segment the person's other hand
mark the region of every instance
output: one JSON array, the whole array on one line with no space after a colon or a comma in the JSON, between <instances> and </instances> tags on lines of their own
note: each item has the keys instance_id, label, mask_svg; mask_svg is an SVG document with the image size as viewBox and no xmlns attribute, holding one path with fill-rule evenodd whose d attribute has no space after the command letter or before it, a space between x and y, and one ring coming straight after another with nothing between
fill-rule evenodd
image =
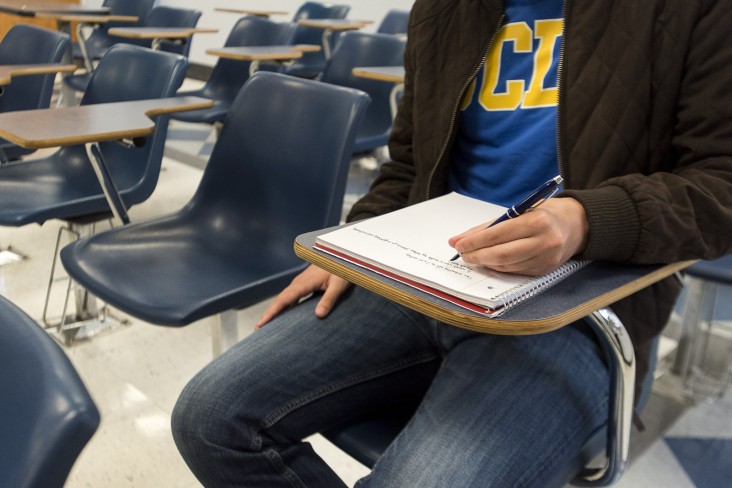
<instances>
[{"instance_id":1,"label":"person's other hand","mask_svg":"<svg viewBox=\"0 0 732 488\"><path fill-rule=\"evenodd\" d=\"M297 304L301 299L319 291L325 292L316 307L315 315L320 318L326 317L335 305L338 299L349 287L351 283L316 266L311 265L301 273L276 297L265 311L257 324L256 328L259 329L283 311Z\"/></svg>"},{"instance_id":2,"label":"person's other hand","mask_svg":"<svg viewBox=\"0 0 732 488\"><path fill-rule=\"evenodd\" d=\"M573 256L583 251L586 245L589 232L589 226L583 206L575 199L565 197L549 199L540 206L516 218L505 221L493 227L486 228L491 222L473 228L449 239L449 243L461 256L466 263L482 265L500 272L507 272L526 275L543 275L555 269Z\"/></svg>"}]
</instances>

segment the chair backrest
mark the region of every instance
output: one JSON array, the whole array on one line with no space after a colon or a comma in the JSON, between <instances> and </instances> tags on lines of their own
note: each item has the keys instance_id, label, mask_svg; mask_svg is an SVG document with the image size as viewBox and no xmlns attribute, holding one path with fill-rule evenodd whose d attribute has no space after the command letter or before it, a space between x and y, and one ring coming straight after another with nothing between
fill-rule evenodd
<instances>
[{"instance_id":1,"label":"chair backrest","mask_svg":"<svg viewBox=\"0 0 732 488\"><path fill-rule=\"evenodd\" d=\"M352 73L353 68L372 66L402 66L405 44L404 40L392 35L355 32L347 32L340 36L332 56L326 65L321 81L329 83L361 90L369 94L372 101L358 130L356 147L359 151L373 148L362 148L359 142L362 138L379 136L382 140L388 137L393 123L389 100L393 85L386 82L355 77Z\"/></svg>"},{"instance_id":2,"label":"chair backrest","mask_svg":"<svg viewBox=\"0 0 732 488\"><path fill-rule=\"evenodd\" d=\"M410 11L393 9L393 10L388 11L378 28L376 33L391 34L406 34L409 20Z\"/></svg>"},{"instance_id":3,"label":"chair backrest","mask_svg":"<svg viewBox=\"0 0 732 488\"><path fill-rule=\"evenodd\" d=\"M80 105L172 97L183 82L188 64L186 57L127 44L116 44L107 51L92 74L89 84L81 100ZM128 206L145 200L151 194L157 183L163 152L169 116L156 116L156 130L148 139L143 147L128 147L115 142L105 142L100 145L106 163L119 190ZM89 164L85 148L81 146L66 146L50 156L61 160L78 159L81 173L85 174Z\"/></svg>"},{"instance_id":4,"label":"chair backrest","mask_svg":"<svg viewBox=\"0 0 732 488\"><path fill-rule=\"evenodd\" d=\"M0 65L47 63L60 63L69 46L70 40L69 35L25 24L16 24L8 32L0 43ZM4 87L4 91L0 98L0 112L45 108L49 107L52 94L55 75L39 75L35 76L26 76Z\"/></svg>"},{"instance_id":5,"label":"chair backrest","mask_svg":"<svg viewBox=\"0 0 732 488\"><path fill-rule=\"evenodd\" d=\"M200 185L188 207L207 226L232 229L232 238L251 237L252 249L241 250L254 256L267 254L266 262L277 262L282 270L303 265L292 251L293 239L300 233L337 224L340 218L355 129L368 102L368 95L358 91L275 73L257 72L244 86L234 102L207 165Z\"/></svg>"},{"instance_id":6,"label":"chair backrest","mask_svg":"<svg viewBox=\"0 0 732 488\"><path fill-rule=\"evenodd\" d=\"M301 6L293 17L293 21L304 19L344 19L350 10L350 5L321 4L316 2L306 2ZM323 51L306 53L289 68L284 71L288 74L309 78L314 78L322 72L325 66L325 57ZM290 41L291 44L307 44L322 45L323 30L311 27L296 25Z\"/></svg>"},{"instance_id":7,"label":"chair backrest","mask_svg":"<svg viewBox=\"0 0 732 488\"><path fill-rule=\"evenodd\" d=\"M297 10L293 17L293 21L305 19L345 18L350 10L350 5L344 5L326 4L315 2L305 2Z\"/></svg>"},{"instance_id":8,"label":"chair backrest","mask_svg":"<svg viewBox=\"0 0 732 488\"><path fill-rule=\"evenodd\" d=\"M283 45L287 43L292 31L292 24L286 23L278 23L258 16L247 16L239 19L232 29L225 43L225 47ZM201 95L216 100L221 100L231 103L234 99L243 85L249 77L248 62L236 61L223 58L219 58L202 90Z\"/></svg>"},{"instance_id":9,"label":"chair backrest","mask_svg":"<svg viewBox=\"0 0 732 488\"><path fill-rule=\"evenodd\" d=\"M197 24L202 14L201 10L186 9L163 6L155 6L150 12L144 23L144 27L196 27ZM160 50L188 56L191 44L191 38L180 42L164 41L160 43ZM137 43L146 47L150 47L152 41L148 40Z\"/></svg>"},{"instance_id":10,"label":"chair backrest","mask_svg":"<svg viewBox=\"0 0 732 488\"><path fill-rule=\"evenodd\" d=\"M100 419L99 412L70 361L52 338L31 319L8 301L0 297L0 399L0 486L19 488L62 488L69 472L79 454L98 427Z\"/></svg>"},{"instance_id":11,"label":"chair backrest","mask_svg":"<svg viewBox=\"0 0 732 488\"><path fill-rule=\"evenodd\" d=\"M120 42L125 42L128 40L114 36L109 36L107 32L109 29L119 27L138 27L144 25L145 20L153 7L155 0L105 0L102 6L110 8L110 14L117 15L128 15L138 17L138 21L133 23L127 22L109 22L93 30L89 35L85 43L87 51L92 59L98 59L114 44ZM76 45L74 51L74 58L80 58L81 54Z\"/></svg>"}]
</instances>

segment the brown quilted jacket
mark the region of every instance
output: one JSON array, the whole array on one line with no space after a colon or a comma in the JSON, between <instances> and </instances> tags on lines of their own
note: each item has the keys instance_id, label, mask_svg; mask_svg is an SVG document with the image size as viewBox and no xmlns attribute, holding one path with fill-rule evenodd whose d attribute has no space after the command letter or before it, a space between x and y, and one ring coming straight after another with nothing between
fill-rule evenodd
<instances>
[{"instance_id":1,"label":"brown quilted jacket","mask_svg":"<svg viewBox=\"0 0 732 488\"><path fill-rule=\"evenodd\" d=\"M666 263L699 258L711 259L732 251L732 1L720 0L565 0L565 33L559 85L559 159L566 190L563 195L576 198L584 205L590 224L589 244L580 258L625 263ZM353 207L348 220L358 220L385 213L444 193L459 100L481 64L492 38L503 21L501 0L417 0L412 10L405 58L406 84L389 145L392 161L384 164L369 193ZM647 369L648 344L661 330L669 316L679 289L678 280L668 279L613 305L631 335L636 348L639 376Z\"/></svg>"}]
</instances>

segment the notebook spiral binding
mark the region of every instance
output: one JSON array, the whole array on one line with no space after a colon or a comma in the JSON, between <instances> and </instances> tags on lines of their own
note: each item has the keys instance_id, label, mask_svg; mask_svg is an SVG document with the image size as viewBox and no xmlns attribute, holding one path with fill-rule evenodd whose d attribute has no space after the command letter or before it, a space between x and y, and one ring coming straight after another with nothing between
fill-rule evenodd
<instances>
[{"instance_id":1,"label":"notebook spiral binding","mask_svg":"<svg viewBox=\"0 0 732 488\"><path fill-rule=\"evenodd\" d=\"M592 261L569 261L564 264L549 274L538 277L526 283L517 286L493 298L501 302L503 312L514 306L534 296L540 292L551 287L568 275L573 273L589 264Z\"/></svg>"}]
</instances>

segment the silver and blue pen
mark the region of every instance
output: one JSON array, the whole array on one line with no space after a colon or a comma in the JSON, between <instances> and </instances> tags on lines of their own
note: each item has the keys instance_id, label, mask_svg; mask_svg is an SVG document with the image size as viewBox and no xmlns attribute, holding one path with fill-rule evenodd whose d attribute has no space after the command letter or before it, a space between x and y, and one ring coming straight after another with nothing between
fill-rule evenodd
<instances>
[{"instance_id":1,"label":"silver and blue pen","mask_svg":"<svg viewBox=\"0 0 732 488\"><path fill-rule=\"evenodd\" d=\"M559 175L543 184L527 196L520 202L508 208L504 214L485 228L489 228L507 220L512 219L536 207L555 194L558 190L563 178ZM449 260L454 261L460 257L459 252Z\"/></svg>"}]
</instances>

